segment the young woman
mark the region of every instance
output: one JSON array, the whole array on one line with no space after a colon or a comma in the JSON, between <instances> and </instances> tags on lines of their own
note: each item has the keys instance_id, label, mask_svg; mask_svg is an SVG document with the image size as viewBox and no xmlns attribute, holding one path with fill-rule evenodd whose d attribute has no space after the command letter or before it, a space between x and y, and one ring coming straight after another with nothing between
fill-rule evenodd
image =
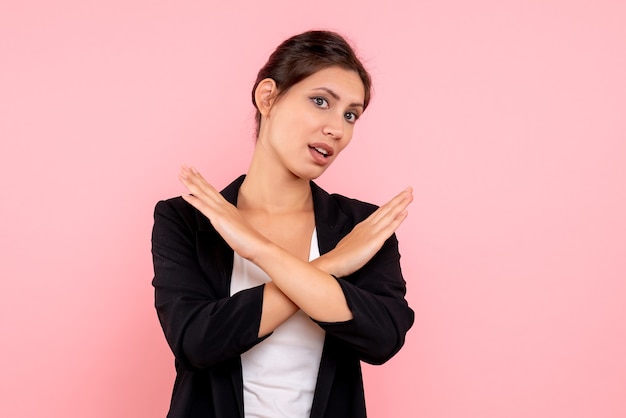
<instances>
[{"instance_id":1,"label":"young woman","mask_svg":"<svg viewBox=\"0 0 626 418\"><path fill-rule=\"evenodd\" d=\"M401 273L395 231L405 218L413 194L409 187L380 208L322 190L312 180L321 175L350 142L355 124L369 103L371 83L369 75L344 39L334 32L310 31L283 41L260 71L251 95L257 111L257 139L249 172L218 193L194 168L183 167L179 177L191 194L157 203L152 240L156 308L165 336L174 354L177 375L168 417L362 417L366 416L360 361L379 365L393 356L404 343L405 335L413 322L413 313L405 300L405 282Z\"/></svg>"}]
</instances>

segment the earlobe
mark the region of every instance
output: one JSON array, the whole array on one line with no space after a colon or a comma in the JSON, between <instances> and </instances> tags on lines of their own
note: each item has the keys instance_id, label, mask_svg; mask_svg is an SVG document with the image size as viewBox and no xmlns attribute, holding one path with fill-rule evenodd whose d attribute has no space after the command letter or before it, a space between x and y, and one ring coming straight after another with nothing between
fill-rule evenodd
<instances>
[{"instance_id":1,"label":"earlobe","mask_svg":"<svg viewBox=\"0 0 626 418\"><path fill-rule=\"evenodd\" d=\"M276 84L274 80L270 78L266 78L259 82L255 90L255 99L257 107L261 115L267 116L267 115L277 96L278 90Z\"/></svg>"}]
</instances>

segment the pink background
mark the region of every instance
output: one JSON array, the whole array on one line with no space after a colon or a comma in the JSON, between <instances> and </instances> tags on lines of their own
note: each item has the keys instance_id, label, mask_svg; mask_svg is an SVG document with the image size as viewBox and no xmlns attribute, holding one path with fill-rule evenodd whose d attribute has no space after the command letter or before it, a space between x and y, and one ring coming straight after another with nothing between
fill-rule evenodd
<instances>
[{"instance_id":1,"label":"pink background","mask_svg":"<svg viewBox=\"0 0 626 418\"><path fill-rule=\"evenodd\" d=\"M253 146L250 89L256 73L272 49L287 36L314 27L336 29L352 38L374 77L375 98L358 127L352 144L319 183L327 189L380 204L407 185L415 187L416 200L399 234L410 303L417 313L404 350L383 367L365 367L368 405L371 417L483 418L552 417L626 417L626 8L622 1L407 1L400 3L341 1L294 2L290 1L230 2L118 0L5 1L0 12L0 257L0 372L0 417L164 417L174 375L172 357L163 337L152 304L150 238L154 202L184 192L176 177L180 163L194 164L219 187L246 170Z\"/></svg>"}]
</instances>

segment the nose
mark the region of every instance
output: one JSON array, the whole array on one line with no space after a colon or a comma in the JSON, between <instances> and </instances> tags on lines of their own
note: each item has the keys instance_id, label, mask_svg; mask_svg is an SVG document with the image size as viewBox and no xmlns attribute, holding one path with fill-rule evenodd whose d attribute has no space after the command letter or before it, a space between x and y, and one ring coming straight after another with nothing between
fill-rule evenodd
<instances>
[{"instance_id":1,"label":"nose","mask_svg":"<svg viewBox=\"0 0 626 418\"><path fill-rule=\"evenodd\" d=\"M323 129L323 132L325 135L337 140L342 138L344 133L344 123L343 114L341 114L340 117L333 115L328 118L327 119Z\"/></svg>"}]
</instances>

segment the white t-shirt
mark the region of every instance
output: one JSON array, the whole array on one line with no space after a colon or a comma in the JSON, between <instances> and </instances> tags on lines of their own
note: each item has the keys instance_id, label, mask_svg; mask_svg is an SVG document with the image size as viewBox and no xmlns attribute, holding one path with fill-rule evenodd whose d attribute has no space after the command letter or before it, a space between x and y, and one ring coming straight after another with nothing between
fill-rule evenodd
<instances>
[{"instance_id":1,"label":"white t-shirt","mask_svg":"<svg viewBox=\"0 0 626 418\"><path fill-rule=\"evenodd\" d=\"M299 311L278 327L278 328L266 339L241 355L244 393L244 410L246 418L288 418L309 417L313 399L325 336L325 332L303 312ZM268 282L270 278L258 267L235 253L231 283L230 294ZM316 232L314 229L311 241L309 261L320 256Z\"/></svg>"}]
</instances>

